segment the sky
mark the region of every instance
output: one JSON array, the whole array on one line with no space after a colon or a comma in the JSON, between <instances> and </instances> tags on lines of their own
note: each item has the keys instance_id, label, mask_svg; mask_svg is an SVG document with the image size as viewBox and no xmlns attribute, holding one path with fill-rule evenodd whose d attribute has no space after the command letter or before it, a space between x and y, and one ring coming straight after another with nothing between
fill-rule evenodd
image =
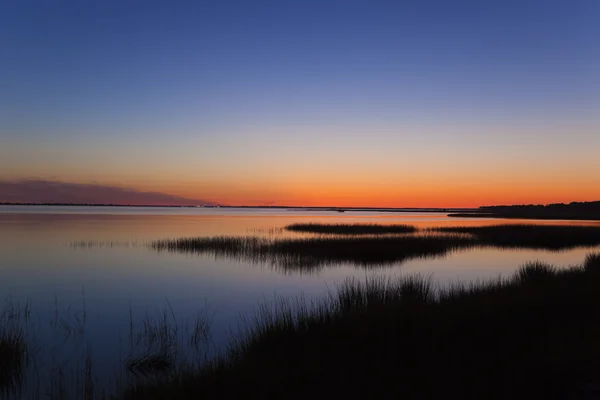
<instances>
[{"instance_id":1,"label":"sky","mask_svg":"<svg viewBox=\"0 0 600 400\"><path fill-rule=\"evenodd\" d=\"M407 207L473 207L481 205L591 201L600 199L600 2L596 0L483 1L477 0L336 1L286 0L270 1L6 0L0 6L0 201L117 202L125 203L192 202L196 204Z\"/></svg>"}]
</instances>

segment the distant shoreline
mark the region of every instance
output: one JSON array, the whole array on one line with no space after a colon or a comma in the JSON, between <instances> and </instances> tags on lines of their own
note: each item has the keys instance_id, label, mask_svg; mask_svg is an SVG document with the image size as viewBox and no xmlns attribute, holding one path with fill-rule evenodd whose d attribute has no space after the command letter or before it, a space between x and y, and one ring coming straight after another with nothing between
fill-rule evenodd
<instances>
[{"instance_id":1,"label":"distant shoreline","mask_svg":"<svg viewBox=\"0 0 600 400\"><path fill-rule=\"evenodd\" d=\"M143 205L121 204L102 204L70 203L0 203L0 206L45 206L68 207L119 207L134 208L132 207L141 208L208 208L219 208L216 206L208 206L186 205Z\"/></svg>"},{"instance_id":2,"label":"distant shoreline","mask_svg":"<svg viewBox=\"0 0 600 400\"><path fill-rule=\"evenodd\" d=\"M525 219L548 220L588 220L593 221L600 220L600 216L592 215L593 216L587 215L520 215L516 214L512 215L508 215L488 213L478 213L475 212L471 213L452 213L447 215L448 217L465 218L485 218L508 219Z\"/></svg>"},{"instance_id":3,"label":"distant shoreline","mask_svg":"<svg viewBox=\"0 0 600 400\"><path fill-rule=\"evenodd\" d=\"M477 208L420 208L414 207L396 208L374 207L304 206L292 206L286 205L266 206L230 205L171 205L127 204L107 204L97 203L93 204L81 203L9 203L3 202L0 206L38 207L44 206L51 207L103 207L126 208L198 208L221 209L252 209L325 212L374 212L407 213L445 213L448 217L459 218L483 218L516 219L559 220L586 220L595 221L600 220L600 202L561 204L542 206L484 206Z\"/></svg>"},{"instance_id":4,"label":"distant shoreline","mask_svg":"<svg viewBox=\"0 0 600 400\"><path fill-rule=\"evenodd\" d=\"M0 203L0 206L42 206L65 207L110 207L133 208L223 208L227 209L234 208L263 209L280 209L304 211L304 210L313 211L362 211L385 212L411 212L434 213L467 212L475 211L477 209L471 208L396 208L374 207L349 207L327 206L311 207L313 206L248 206L222 205L218 206L214 205L143 205L121 204L104 204L66 203Z\"/></svg>"},{"instance_id":5,"label":"distant shoreline","mask_svg":"<svg viewBox=\"0 0 600 400\"><path fill-rule=\"evenodd\" d=\"M495 218L518 219L562 220L600 220L600 201L594 201L590 202L572 202L567 204L559 203L544 205L513 205L491 206L483 206L476 210L466 212L450 213L447 217L478 218Z\"/></svg>"}]
</instances>

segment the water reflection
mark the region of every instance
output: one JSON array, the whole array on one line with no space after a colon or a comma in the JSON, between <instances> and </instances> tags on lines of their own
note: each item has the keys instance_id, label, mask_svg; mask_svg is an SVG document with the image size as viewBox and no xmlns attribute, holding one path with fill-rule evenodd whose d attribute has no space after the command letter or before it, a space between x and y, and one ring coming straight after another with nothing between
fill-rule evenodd
<instances>
[{"instance_id":1,"label":"water reflection","mask_svg":"<svg viewBox=\"0 0 600 400\"><path fill-rule=\"evenodd\" d=\"M30 303L40 344L47 349L53 346L56 331L49 325L58 311L65 314L70 306L71 318L83 309L83 297L86 311L85 340L75 348L53 347L57 362L75 358L83 366L88 350L93 356L95 373L110 380L116 369L129 354L128 335L132 318L135 330L143 328L144 315L162 315L167 300L178 322L194 319L207 302L214 315L211 326L213 347L222 348L236 330L240 315L253 314L257 305L278 296L289 297L304 295L307 300L320 299L348 277L360 279L374 275L402 276L415 273L432 274L435 283L495 278L500 275L509 275L524 262L538 259L559 266L577 265L593 247L581 247L557 252L529 249L504 250L488 247L465 247L460 251L440 249L444 257L422 258L416 254L405 256L389 253L392 264L383 263L376 269L357 268L347 253L341 253L331 266L317 254L314 261L321 265L304 274L297 268L276 268L264 263L254 264L244 257L217 257L212 253L151 252L146 244L165 238L224 236L242 237L251 236L269 240L294 240L316 238L311 234L284 231L285 226L297 222L407 224L421 228L462 225L473 227L532 221L456 219L447 218L444 214L331 212L180 209L139 210L68 208L14 208L0 207L0 294L22 304ZM572 222L541 221L545 226ZM52 370L53 361L50 356L43 365ZM599 222L587 223L579 221L572 224L600 226ZM69 244L84 243L91 244L85 247Z\"/></svg>"}]
</instances>

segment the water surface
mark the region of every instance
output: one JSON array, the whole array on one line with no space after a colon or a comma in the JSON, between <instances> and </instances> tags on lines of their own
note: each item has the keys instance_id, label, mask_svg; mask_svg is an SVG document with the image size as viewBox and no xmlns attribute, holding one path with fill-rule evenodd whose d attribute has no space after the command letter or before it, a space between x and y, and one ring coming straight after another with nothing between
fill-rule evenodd
<instances>
[{"instance_id":1,"label":"water surface","mask_svg":"<svg viewBox=\"0 0 600 400\"><path fill-rule=\"evenodd\" d=\"M454 218L438 213L362 212L309 211L277 209L90 207L0 206L0 294L14 302L31 302L33 320L38 326L40 342L50 344L57 334L50 320L56 319L57 309L74 313L86 309L85 342L93 354L98 370L108 375L124 356L131 318L136 322L145 315L170 308L178 321L192 320L207 302L213 315L212 327L214 348L221 348L237 328L240 315L251 314L259 304L273 300L277 296L303 296L308 299L321 299L347 277L363 278L376 275L399 276L418 273L431 276L439 284L461 281L483 280L511 274L525 261L542 260L562 267L580 263L591 248L579 248L558 252L531 250L482 248L457 251L443 258L412 260L399 264L368 269L346 264L333 265L307 272L286 271L272 266L204 255L193 255L151 251L146 245L152 240L194 236L233 235L252 235L274 237L302 236L307 234L286 232L282 227L297 222L410 224L419 227L513 223L599 225L600 222L572 221L548 221ZM69 351L57 348L54 358L69 358Z\"/></svg>"}]
</instances>

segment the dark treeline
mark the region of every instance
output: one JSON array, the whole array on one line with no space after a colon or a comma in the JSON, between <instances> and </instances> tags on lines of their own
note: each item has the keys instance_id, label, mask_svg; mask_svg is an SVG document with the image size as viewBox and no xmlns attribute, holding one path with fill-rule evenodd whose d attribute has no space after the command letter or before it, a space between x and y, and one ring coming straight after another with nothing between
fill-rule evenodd
<instances>
[{"instance_id":1,"label":"dark treeline","mask_svg":"<svg viewBox=\"0 0 600 400\"><path fill-rule=\"evenodd\" d=\"M38 203L24 203L4 202L0 202L0 205L7 206L55 206L84 207L129 207L152 208L150 207L159 208L179 208L183 207L187 208L191 208L198 207L195 205L164 205L158 204L154 205L144 204L125 204L103 203ZM202 206L209 208L214 206Z\"/></svg>"},{"instance_id":2,"label":"dark treeline","mask_svg":"<svg viewBox=\"0 0 600 400\"><path fill-rule=\"evenodd\" d=\"M600 220L600 201L592 202L573 202L568 204L560 203L545 205L511 205L489 206L481 206L476 213L460 214L451 214L448 216L473 217L478 217L483 215L491 217L506 218L562 219L587 220Z\"/></svg>"}]
</instances>

